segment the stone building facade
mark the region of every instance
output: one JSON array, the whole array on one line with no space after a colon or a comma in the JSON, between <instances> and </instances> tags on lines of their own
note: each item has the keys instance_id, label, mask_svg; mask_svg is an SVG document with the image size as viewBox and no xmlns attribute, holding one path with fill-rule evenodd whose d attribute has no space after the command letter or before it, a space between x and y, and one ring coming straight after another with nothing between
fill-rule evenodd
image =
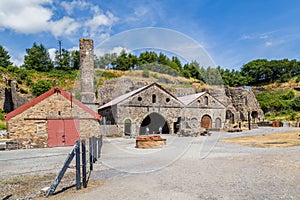
<instances>
[{"instance_id":1,"label":"stone building facade","mask_svg":"<svg viewBox=\"0 0 300 200\"><path fill-rule=\"evenodd\" d=\"M103 122L105 124L116 125L118 128L118 135L132 135L130 136L149 134L162 132L163 133L178 133L187 132L191 134L205 128L208 129L223 129L225 120L226 107L220 102L208 93L204 92L178 98L156 83L153 83L122 95L99 107L99 114L104 117Z\"/></svg>"},{"instance_id":2,"label":"stone building facade","mask_svg":"<svg viewBox=\"0 0 300 200\"><path fill-rule=\"evenodd\" d=\"M73 145L75 140L81 138L86 138L93 135L99 135L99 121L102 119L100 115L93 111L83 104L74 98L72 98L72 95L56 87L55 87L29 102L19 107L5 116L7 127L7 132L8 138L18 139L21 148L45 147L52 146L58 146Z\"/></svg>"}]
</instances>

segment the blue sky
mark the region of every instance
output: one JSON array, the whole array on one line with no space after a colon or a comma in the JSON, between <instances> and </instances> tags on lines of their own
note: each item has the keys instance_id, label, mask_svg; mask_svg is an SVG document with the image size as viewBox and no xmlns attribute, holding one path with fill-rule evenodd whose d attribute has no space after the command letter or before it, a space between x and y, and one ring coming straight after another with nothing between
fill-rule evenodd
<instances>
[{"instance_id":1,"label":"blue sky","mask_svg":"<svg viewBox=\"0 0 300 200\"><path fill-rule=\"evenodd\" d=\"M179 34L196 43L208 54L215 64L225 68L238 69L244 64L254 59L262 58L271 59L281 59L285 58L299 60L300 32L300 2L296 0L193 0L186 1L172 0L90 0L69 0L65 1L51 0L0 0L0 45L4 46L11 56L14 63L18 65L23 62L26 48L32 47L33 42L42 43L52 54L58 47L58 40L62 41L63 49L78 49L78 42L81 37L93 39L96 47L95 52L101 55L101 43L125 32L151 27L170 31L169 39L165 46L172 46L171 42L182 44L176 36ZM147 40L152 37L148 34L137 37L133 34L130 40L135 40L139 47L143 47L143 40ZM115 43L115 51L122 48L132 51L131 46ZM159 43L165 43L167 38L160 39ZM124 35L123 40L129 40ZM184 50L186 55L190 53ZM201 63L201 57L197 61ZM169 51L174 50L170 47Z\"/></svg>"}]
</instances>

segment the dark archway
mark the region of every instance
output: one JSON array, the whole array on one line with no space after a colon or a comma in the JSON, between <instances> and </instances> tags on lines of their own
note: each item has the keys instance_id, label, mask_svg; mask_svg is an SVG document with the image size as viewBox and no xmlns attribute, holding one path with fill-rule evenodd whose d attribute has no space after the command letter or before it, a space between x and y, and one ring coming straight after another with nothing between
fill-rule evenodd
<instances>
[{"instance_id":1,"label":"dark archway","mask_svg":"<svg viewBox=\"0 0 300 200\"><path fill-rule=\"evenodd\" d=\"M236 123L234 121L234 115L230 110L226 110L226 120L230 120L228 121L232 124Z\"/></svg>"},{"instance_id":2,"label":"dark archway","mask_svg":"<svg viewBox=\"0 0 300 200\"><path fill-rule=\"evenodd\" d=\"M130 137L131 133L131 120L130 119L126 119L125 122L124 131L125 135L129 135Z\"/></svg>"},{"instance_id":3,"label":"dark archway","mask_svg":"<svg viewBox=\"0 0 300 200\"><path fill-rule=\"evenodd\" d=\"M149 134L158 134L159 132L160 126L162 129L162 133L165 134L169 134L169 127L167 122L164 117L157 113L152 113L148 115L147 115L142 122L140 127L139 134L140 135L145 135L147 131L147 126L149 130Z\"/></svg>"},{"instance_id":4,"label":"dark archway","mask_svg":"<svg viewBox=\"0 0 300 200\"><path fill-rule=\"evenodd\" d=\"M212 128L212 121L210 116L208 115L204 115L201 120L201 128L207 128L205 129Z\"/></svg>"}]
</instances>

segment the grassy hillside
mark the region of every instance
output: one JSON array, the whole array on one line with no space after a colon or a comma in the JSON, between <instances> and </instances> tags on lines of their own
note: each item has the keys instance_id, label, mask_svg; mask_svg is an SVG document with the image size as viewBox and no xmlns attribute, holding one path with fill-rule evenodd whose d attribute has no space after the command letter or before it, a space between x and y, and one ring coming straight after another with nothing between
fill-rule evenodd
<instances>
[{"instance_id":1,"label":"grassy hillside","mask_svg":"<svg viewBox=\"0 0 300 200\"><path fill-rule=\"evenodd\" d=\"M259 87L254 87L254 92L259 103L265 114L266 120L275 120L296 121L300 121L300 84L297 78L293 78L289 81L284 83L278 83L278 82L263 86Z\"/></svg>"}]
</instances>

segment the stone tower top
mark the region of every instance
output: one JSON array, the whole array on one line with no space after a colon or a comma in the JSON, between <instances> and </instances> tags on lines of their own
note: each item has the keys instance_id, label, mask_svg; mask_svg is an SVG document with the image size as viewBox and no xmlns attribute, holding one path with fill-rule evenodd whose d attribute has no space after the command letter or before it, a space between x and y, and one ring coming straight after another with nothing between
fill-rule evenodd
<instances>
[{"instance_id":1,"label":"stone tower top","mask_svg":"<svg viewBox=\"0 0 300 200\"><path fill-rule=\"evenodd\" d=\"M80 77L81 87L80 98L81 102L87 105L92 109L95 110L93 107L95 107L94 103L95 103L94 81L94 49L93 40L89 39L80 38L79 42L80 44Z\"/></svg>"}]
</instances>

